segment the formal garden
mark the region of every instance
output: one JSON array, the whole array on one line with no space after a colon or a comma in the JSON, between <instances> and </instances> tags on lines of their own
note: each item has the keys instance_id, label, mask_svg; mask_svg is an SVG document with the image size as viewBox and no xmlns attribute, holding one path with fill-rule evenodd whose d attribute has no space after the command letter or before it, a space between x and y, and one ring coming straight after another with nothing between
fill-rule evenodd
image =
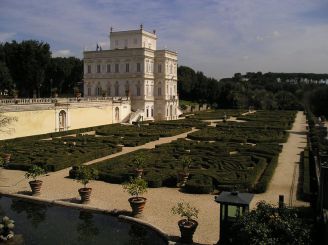
<instances>
[{"instance_id":1,"label":"formal garden","mask_svg":"<svg viewBox=\"0 0 328 245\"><path fill-rule=\"evenodd\" d=\"M172 136L190 131L191 127L183 125L182 126L174 125L123 125L116 124L69 131L65 133L61 132L49 134L26 137L9 140L4 141L1 148L1 152L11 155L10 163L6 164L6 168L24 170L28 170L30 166L34 164L42 166L48 171L57 171L74 165L83 163L121 151L123 146L127 146L131 147L145 144L152 141L157 140L161 137L167 137ZM85 134L90 131L92 135Z\"/></svg>"},{"instance_id":2,"label":"formal garden","mask_svg":"<svg viewBox=\"0 0 328 245\"><path fill-rule=\"evenodd\" d=\"M232 124L228 122L220 124L215 127L200 126L198 131L188 134L187 139L180 139L168 144L159 145L154 149L138 151L101 162L90 166L99 170L99 179L111 183L122 183L127 181L130 177L135 175L134 159L143 156L144 162L143 166L144 172L143 178L147 181L150 187L176 187L179 183L179 171L188 172L188 179L182 187L183 191L191 193L212 193L215 189L224 190L230 190L236 186L239 190L245 190L259 193L265 191L276 167L279 154L282 148L281 144L287 140L288 134L285 130L290 129L295 117L295 111L278 111L273 114L264 111L242 117L245 122ZM159 125L175 124L179 125L195 119L181 120L155 123ZM185 157L190 159L187 167L182 165ZM71 170L70 174L73 178L75 170ZM213 112L212 118L216 118L217 113Z\"/></svg>"},{"instance_id":3,"label":"formal garden","mask_svg":"<svg viewBox=\"0 0 328 245\"><path fill-rule=\"evenodd\" d=\"M183 191L191 193L210 193L216 190L229 190L236 187L240 190L259 192L265 191L276 167L278 156L282 148L281 144L287 140L289 133L285 131L290 129L295 117L295 111L264 111L243 115L244 110L217 110L219 111L199 112L188 118L179 120L144 123L133 125L124 125L116 124L69 131L64 134L63 132L27 137L5 141L1 150L2 152L11 154L11 160L5 167L12 169L28 170L31 165L38 165L49 171L55 171L69 167L75 166L70 172L70 177L75 177L78 166L86 162L121 151L123 146L133 147L157 140L161 137L168 137L187 132L194 128L199 130L188 134L187 139L180 139L167 144L158 145L153 149L144 149L103 161L89 166L98 170L100 180L112 183L125 183L130 177L135 175L135 160L142 156L143 162L143 177L148 183L149 187L173 187L180 186ZM218 120L222 117L234 116L243 121L237 122L224 120L217 123L216 127L209 127L205 119ZM181 171L185 174L183 186L181 184Z\"/></svg>"}]
</instances>

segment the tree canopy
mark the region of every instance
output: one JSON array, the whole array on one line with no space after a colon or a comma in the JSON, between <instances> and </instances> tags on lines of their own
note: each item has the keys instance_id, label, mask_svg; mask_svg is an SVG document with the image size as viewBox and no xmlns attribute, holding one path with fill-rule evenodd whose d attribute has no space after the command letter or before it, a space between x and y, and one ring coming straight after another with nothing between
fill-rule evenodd
<instances>
[{"instance_id":1,"label":"tree canopy","mask_svg":"<svg viewBox=\"0 0 328 245\"><path fill-rule=\"evenodd\" d=\"M206 102L221 108L247 108L251 106L257 109L272 109L293 110L302 108L304 94L315 89L320 89L327 86L322 80L328 80L328 74L298 73L275 73L249 72L244 75L237 73L232 78L224 78L219 81L213 78L206 77L202 72L197 72L188 67L180 66L178 69L178 86L180 99L194 101L202 103ZM323 105L318 102L317 104L324 108ZM325 105L328 106L327 102Z\"/></svg>"},{"instance_id":2,"label":"tree canopy","mask_svg":"<svg viewBox=\"0 0 328 245\"><path fill-rule=\"evenodd\" d=\"M250 244L254 245L261 244L296 244L294 245L310 244L311 240L310 237L311 231L311 227L296 209L284 207L280 209L264 202L259 202L256 209L253 210L239 218L232 228L232 234L235 234L232 238L232 244Z\"/></svg>"},{"instance_id":3,"label":"tree canopy","mask_svg":"<svg viewBox=\"0 0 328 245\"><path fill-rule=\"evenodd\" d=\"M10 94L14 90L18 90L20 97L34 97L32 96L43 97L50 96L52 87L58 89L58 92L65 94L73 94L73 87L78 86L83 77L83 61L75 57L63 58L52 58L49 44L34 40L27 40L20 42L12 41L11 43L7 42L0 45L0 91L8 90Z\"/></svg>"}]
</instances>

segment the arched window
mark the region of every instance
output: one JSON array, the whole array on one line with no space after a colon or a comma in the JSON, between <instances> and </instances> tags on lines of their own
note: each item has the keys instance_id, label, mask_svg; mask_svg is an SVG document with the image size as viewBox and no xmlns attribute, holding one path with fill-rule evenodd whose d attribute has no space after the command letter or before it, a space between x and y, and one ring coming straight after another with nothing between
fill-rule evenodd
<instances>
[{"instance_id":1,"label":"arched window","mask_svg":"<svg viewBox=\"0 0 328 245\"><path fill-rule=\"evenodd\" d=\"M146 116L148 119L149 115L149 108L147 106L146 112Z\"/></svg>"},{"instance_id":2,"label":"arched window","mask_svg":"<svg viewBox=\"0 0 328 245\"><path fill-rule=\"evenodd\" d=\"M117 106L115 109L115 121L118 122L120 117L119 116L119 109Z\"/></svg>"},{"instance_id":3,"label":"arched window","mask_svg":"<svg viewBox=\"0 0 328 245\"><path fill-rule=\"evenodd\" d=\"M59 113L59 131L63 131L65 130L67 126L66 125L66 112L63 110L62 109Z\"/></svg>"},{"instance_id":4,"label":"arched window","mask_svg":"<svg viewBox=\"0 0 328 245\"><path fill-rule=\"evenodd\" d=\"M173 114L173 107L174 106L170 105L170 116L174 115Z\"/></svg>"},{"instance_id":5,"label":"arched window","mask_svg":"<svg viewBox=\"0 0 328 245\"><path fill-rule=\"evenodd\" d=\"M151 112L151 117L155 116L154 115L154 109L152 105Z\"/></svg>"}]
</instances>

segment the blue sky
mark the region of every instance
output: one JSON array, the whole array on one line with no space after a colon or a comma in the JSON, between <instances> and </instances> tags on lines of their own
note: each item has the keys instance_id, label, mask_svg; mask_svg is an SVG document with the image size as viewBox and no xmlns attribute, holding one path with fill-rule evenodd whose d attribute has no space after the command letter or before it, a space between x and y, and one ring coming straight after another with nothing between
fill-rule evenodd
<instances>
[{"instance_id":1,"label":"blue sky","mask_svg":"<svg viewBox=\"0 0 328 245\"><path fill-rule=\"evenodd\" d=\"M186 65L203 72L207 75L217 78L231 76L236 72L258 71L287 72L307 72L328 73L328 0L149 0L54 0L50 1L34 0L0 0L0 42L15 40L35 39L50 43L53 56L76 56L81 58L83 49L94 49L97 43L101 43L105 49L109 44L108 33L111 26L116 30L137 29L142 22L145 29L151 31L156 28L159 48L167 48L177 51L179 56L179 65Z\"/></svg>"}]
</instances>

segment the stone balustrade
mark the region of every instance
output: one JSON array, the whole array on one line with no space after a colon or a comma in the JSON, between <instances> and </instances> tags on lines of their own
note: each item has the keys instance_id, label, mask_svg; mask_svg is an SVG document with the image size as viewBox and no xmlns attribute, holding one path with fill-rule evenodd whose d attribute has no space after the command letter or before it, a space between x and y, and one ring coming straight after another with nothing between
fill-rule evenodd
<instances>
[{"instance_id":1,"label":"stone balustrade","mask_svg":"<svg viewBox=\"0 0 328 245\"><path fill-rule=\"evenodd\" d=\"M71 103L92 102L96 102L125 101L129 100L129 97L83 97L79 98L75 97L71 97L69 98L20 98L4 99L0 99L0 106L9 105L19 105L40 104L44 104L63 103Z\"/></svg>"}]
</instances>

